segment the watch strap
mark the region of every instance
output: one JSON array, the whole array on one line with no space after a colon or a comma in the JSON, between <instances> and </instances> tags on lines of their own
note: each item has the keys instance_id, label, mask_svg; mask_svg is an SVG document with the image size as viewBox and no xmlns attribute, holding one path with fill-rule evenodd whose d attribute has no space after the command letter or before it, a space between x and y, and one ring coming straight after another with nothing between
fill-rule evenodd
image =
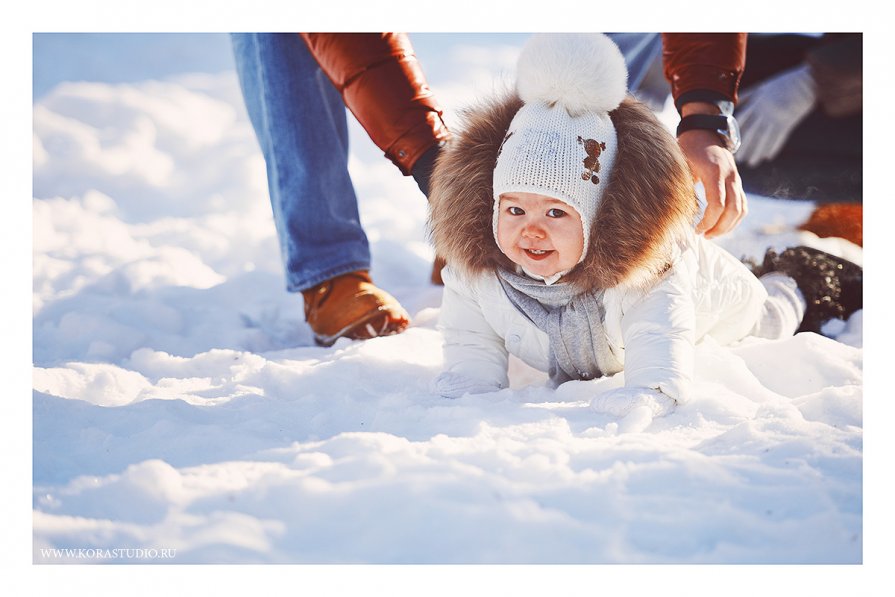
<instances>
[{"instance_id":1,"label":"watch strap","mask_svg":"<svg viewBox=\"0 0 895 597\"><path fill-rule=\"evenodd\" d=\"M698 129L717 131L723 131L728 129L728 116L722 115L692 114L682 118L677 128L677 136L689 130Z\"/></svg>"},{"instance_id":2,"label":"watch strap","mask_svg":"<svg viewBox=\"0 0 895 597\"><path fill-rule=\"evenodd\" d=\"M739 148L740 144L739 129L737 122L733 116L721 115L692 114L682 118L677 128L677 137L688 130L708 130L717 134L723 140L725 147L734 154Z\"/></svg>"}]
</instances>

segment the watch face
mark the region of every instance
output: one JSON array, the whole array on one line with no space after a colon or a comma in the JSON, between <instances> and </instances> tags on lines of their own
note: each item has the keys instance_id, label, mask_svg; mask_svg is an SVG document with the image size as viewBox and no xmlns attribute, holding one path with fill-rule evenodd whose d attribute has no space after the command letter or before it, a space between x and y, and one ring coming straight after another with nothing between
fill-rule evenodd
<instances>
[{"instance_id":1,"label":"watch face","mask_svg":"<svg viewBox=\"0 0 895 597\"><path fill-rule=\"evenodd\" d=\"M716 104L719 109L721 114L725 116L732 116L734 112L734 105L732 101L723 100L725 101L717 101Z\"/></svg>"},{"instance_id":2,"label":"watch face","mask_svg":"<svg viewBox=\"0 0 895 597\"><path fill-rule=\"evenodd\" d=\"M722 132L728 141L728 148L732 153L736 153L741 144L740 130L739 129L738 123L732 115L727 115L727 131Z\"/></svg>"}]
</instances>

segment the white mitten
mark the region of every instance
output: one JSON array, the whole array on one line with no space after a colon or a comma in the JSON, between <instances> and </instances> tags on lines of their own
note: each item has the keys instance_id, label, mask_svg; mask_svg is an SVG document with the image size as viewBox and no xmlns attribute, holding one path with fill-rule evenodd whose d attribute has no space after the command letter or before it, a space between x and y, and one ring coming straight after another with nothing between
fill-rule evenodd
<instances>
[{"instance_id":1,"label":"white mitten","mask_svg":"<svg viewBox=\"0 0 895 597\"><path fill-rule=\"evenodd\" d=\"M677 402L672 398L656 390L645 388L636 388L622 387L605 392L591 400L591 408L597 412L609 414L620 417L625 417L635 409L645 407L654 417L668 415L674 408Z\"/></svg>"},{"instance_id":2,"label":"white mitten","mask_svg":"<svg viewBox=\"0 0 895 597\"><path fill-rule=\"evenodd\" d=\"M742 92L735 114L739 124L742 141L736 156L737 161L754 168L763 161L772 159L778 155L792 131L810 112L816 103L816 84L808 66L804 65L788 70Z\"/></svg>"},{"instance_id":3,"label":"white mitten","mask_svg":"<svg viewBox=\"0 0 895 597\"><path fill-rule=\"evenodd\" d=\"M431 390L435 393L447 398L457 398L466 394L478 394L497 391L502 387L497 383L472 378L453 372L442 372L432 383Z\"/></svg>"}]
</instances>

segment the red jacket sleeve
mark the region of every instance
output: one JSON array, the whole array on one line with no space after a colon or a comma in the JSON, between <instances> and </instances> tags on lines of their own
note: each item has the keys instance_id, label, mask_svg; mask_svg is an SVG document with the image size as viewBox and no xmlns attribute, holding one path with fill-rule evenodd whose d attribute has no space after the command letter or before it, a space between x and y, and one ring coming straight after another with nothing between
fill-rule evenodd
<instances>
[{"instance_id":1,"label":"red jacket sleeve","mask_svg":"<svg viewBox=\"0 0 895 597\"><path fill-rule=\"evenodd\" d=\"M405 175L409 175L417 159L434 145L448 139L450 134L442 119L442 111L431 92L407 35L400 33L301 33L311 52L323 70L342 95L345 104L354 115L373 141Z\"/></svg>"},{"instance_id":2,"label":"red jacket sleeve","mask_svg":"<svg viewBox=\"0 0 895 597\"><path fill-rule=\"evenodd\" d=\"M736 103L738 87L745 65L747 33L662 33L664 74L671 84L672 94L678 108L696 93Z\"/></svg>"}]
</instances>

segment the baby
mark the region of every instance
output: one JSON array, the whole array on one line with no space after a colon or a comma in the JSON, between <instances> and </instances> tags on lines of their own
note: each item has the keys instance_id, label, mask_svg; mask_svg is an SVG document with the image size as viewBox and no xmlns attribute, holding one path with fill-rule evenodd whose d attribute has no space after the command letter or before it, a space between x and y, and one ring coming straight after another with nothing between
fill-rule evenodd
<instances>
[{"instance_id":1,"label":"baby","mask_svg":"<svg viewBox=\"0 0 895 597\"><path fill-rule=\"evenodd\" d=\"M467 123L442 154L433 173L430 201L430 229L437 253L448 261L439 326L443 330L445 370L434 382L435 390L448 397L499 390L508 386L508 355L512 353L528 364L549 373L552 384L592 379L624 371L624 386L595 397L592 407L621 415L643 405L659 416L687 400L694 369L694 343L707 334L724 345L752 335L776 340L807 328L817 332L822 321L861 309L861 268L805 247L768 254L757 276L739 261L693 231L698 205L689 168L676 142L649 109L626 95L626 67L618 48L605 36L594 34L533 36L519 57L516 91L467 111ZM843 298L857 293L857 303L842 307Z\"/></svg>"}]
</instances>

